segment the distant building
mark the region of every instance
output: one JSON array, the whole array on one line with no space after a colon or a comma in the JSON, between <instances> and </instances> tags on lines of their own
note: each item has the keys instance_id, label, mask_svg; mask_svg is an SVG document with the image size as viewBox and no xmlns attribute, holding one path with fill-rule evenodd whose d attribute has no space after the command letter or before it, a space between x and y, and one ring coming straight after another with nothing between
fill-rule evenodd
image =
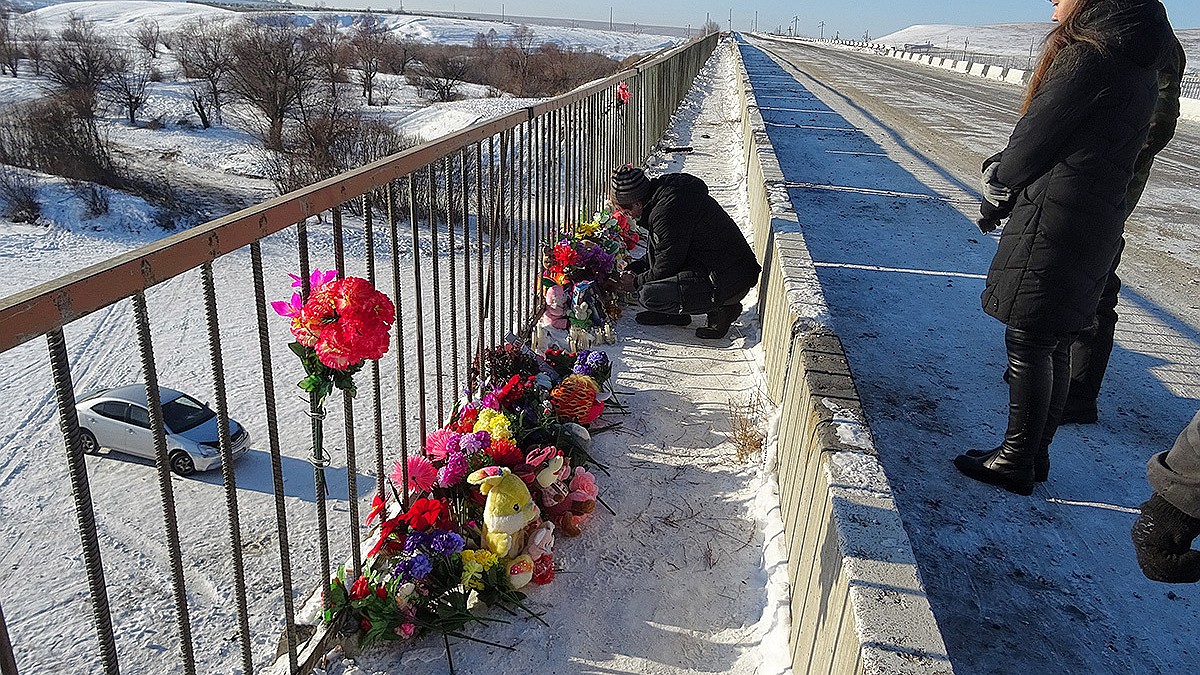
<instances>
[{"instance_id":1,"label":"distant building","mask_svg":"<svg viewBox=\"0 0 1200 675\"><path fill-rule=\"evenodd\" d=\"M904 46L904 50L911 53L917 53L930 52L935 49L935 44L927 42L918 44L906 43Z\"/></svg>"}]
</instances>

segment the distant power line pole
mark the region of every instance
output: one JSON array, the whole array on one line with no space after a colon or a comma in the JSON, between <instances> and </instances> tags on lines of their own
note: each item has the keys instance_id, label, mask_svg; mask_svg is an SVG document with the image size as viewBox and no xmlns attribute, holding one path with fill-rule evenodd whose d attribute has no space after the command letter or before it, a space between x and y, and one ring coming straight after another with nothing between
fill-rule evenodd
<instances>
[{"instance_id":1,"label":"distant power line pole","mask_svg":"<svg viewBox=\"0 0 1200 675\"><path fill-rule=\"evenodd\" d=\"M613 29L613 9L611 5L610 7L610 31L614 30Z\"/></svg>"},{"instance_id":2,"label":"distant power line pole","mask_svg":"<svg viewBox=\"0 0 1200 675\"><path fill-rule=\"evenodd\" d=\"M792 18L792 33L794 36L798 36L797 28L797 24L799 20L799 16L795 14Z\"/></svg>"},{"instance_id":3,"label":"distant power line pole","mask_svg":"<svg viewBox=\"0 0 1200 675\"><path fill-rule=\"evenodd\" d=\"M729 30L732 34L732 10L730 7L729 12L729 18L728 20Z\"/></svg>"},{"instance_id":4,"label":"distant power line pole","mask_svg":"<svg viewBox=\"0 0 1200 675\"><path fill-rule=\"evenodd\" d=\"M824 21L819 21L818 26L820 29L820 39L824 40L823 39L823 29L825 25L826 25Z\"/></svg>"}]
</instances>

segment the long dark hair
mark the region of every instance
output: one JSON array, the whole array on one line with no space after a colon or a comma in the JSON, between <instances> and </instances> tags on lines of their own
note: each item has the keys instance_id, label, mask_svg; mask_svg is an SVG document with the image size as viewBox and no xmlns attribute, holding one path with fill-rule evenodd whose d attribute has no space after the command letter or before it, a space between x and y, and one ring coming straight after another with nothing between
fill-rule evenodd
<instances>
[{"instance_id":1,"label":"long dark hair","mask_svg":"<svg viewBox=\"0 0 1200 675\"><path fill-rule=\"evenodd\" d=\"M1030 79L1021 110L1023 115L1027 111L1045 76L1060 51L1067 46L1078 43L1087 43L1102 51L1105 47L1101 35L1083 25L1082 19L1086 11L1106 0L1076 0L1069 14L1060 20L1058 24L1047 36L1043 44L1043 51Z\"/></svg>"}]
</instances>

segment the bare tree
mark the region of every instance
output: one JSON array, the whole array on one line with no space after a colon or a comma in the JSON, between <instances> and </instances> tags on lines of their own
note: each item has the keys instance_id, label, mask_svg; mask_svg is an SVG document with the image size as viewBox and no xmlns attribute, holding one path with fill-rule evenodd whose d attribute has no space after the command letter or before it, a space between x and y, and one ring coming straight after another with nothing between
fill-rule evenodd
<instances>
[{"instance_id":1,"label":"bare tree","mask_svg":"<svg viewBox=\"0 0 1200 675\"><path fill-rule=\"evenodd\" d=\"M423 91L428 92L428 97L436 101L450 101L456 98L459 86L464 82L469 71L469 62L465 55L449 53L446 49L428 53L424 60L412 69L409 80Z\"/></svg>"},{"instance_id":2,"label":"bare tree","mask_svg":"<svg viewBox=\"0 0 1200 675\"><path fill-rule=\"evenodd\" d=\"M19 62L22 56L21 40L14 15L7 7L0 7L0 73L7 69L15 79L18 75Z\"/></svg>"},{"instance_id":3,"label":"bare tree","mask_svg":"<svg viewBox=\"0 0 1200 675\"><path fill-rule=\"evenodd\" d=\"M192 105L199 117L204 128L210 128L210 116L220 123L222 117L222 107L229 88L229 76L234 67L234 56L232 48L235 25L225 20L200 18L183 24L171 39L176 45L175 53L185 77L194 78L201 81L192 87Z\"/></svg>"},{"instance_id":4,"label":"bare tree","mask_svg":"<svg viewBox=\"0 0 1200 675\"><path fill-rule=\"evenodd\" d=\"M20 38L24 46L25 56L34 65L34 74L38 76L42 75L42 66L50 36L47 32L38 26L35 14L25 14L21 23Z\"/></svg>"},{"instance_id":5,"label":"bare tree","mask_svg":"<svg viewBox=\"0 0 1200 675\"><path fill-rule=\"evenodd\" d=\"M135 41L138 46L147 53L149 58L157 58L158 52L158 47L161 41L161 31L158 22L152 19L145 19L138 23L133 35Z\"/></svg>"},{"instance_id":6,"label":"bare tree","mask_svg":"<svg viewBox=\"0 0 1200 675\"><path fill-rule=\"evenodd\" d=\"M111 78L116 71L115 51L111 49L99 35L92 23L72 13L47 56L47 76L58 94L73 106L79 116L90 124L94 121L99 101L99 94L105 82Z\"/></svg>"},{"instance_id":7,"label":"bare tree","mask_svg":"<svg viewBox=\"0 0 1200 675\"><path fill-rule=\"evenodd\" d=\"M148 84L150 80L150 68L148 63L143 59L132 56L124 52L116 52L114 56L114 71L105 84L101 94L105 100L121 108L126 115L130 126L136 125L136 113L148 100Z\"/></svg>"},{"instance_id":8,"label":"bare tree","mask_svg":"<svg viewBox=\"0 0 1200 675\"><path fill-rule=\"evenodd\" d=\"M721 27L719 23L709 18L703 25L701 30L702 34L721 33Z\"/></svg>"},{"instance_id":9,"label":"bare tree","mask_svg":"<svg viewBox=\"0 0 1200 675\"><path fill-rule=\"evenodd\" d=\"M374 99L375 79L395 42L385 25L374 14L364 14L355 25L351 39L351 44L359 74L359 81L368 106L375 105ZM407 64L403 62L400 66L402 70Z\"/></svg>"},{"instance_id":10,"label":"bare tree","mask_svg":"<svg viewBox=\"0 0 1200 675\"><path fill-rule=\"evenodd\" d=\"M513 75L514 82L511 86L515 93L524 94L527 87L527 82L529 75L529 65L530 59L535 50L536 36L533 30L529 26L521 24L514 32L505 45L502 51L503 57Z\"/></svg>"},{"instance_id":11,"label":"bare tree","mask_svg":"<svg viewBox=\"0 0 1200 675\"><path fill-rule=\"evenodd\" d=\"M247 20L241 24L232 42L235 67L230 76L231 88L235 94L262 112L267 119L267 131L264 139L268 150L283 150L283 129L285 118L295 111L303 97L312 87L315 79L313 57L303 48L298 30L290 24L277 21L256 22Z\"/></svg>"},{"instance_id":12,"label":"bare tree","mask_svg":"<svg viewBox=\"0 0 1200 675\"><path fill-rule=\"evenodd\" d=\"M302 35L303 46L310 53L317 72L331 91L335 89L337 84L350 81L346 70L354 61L355 56L349 38L341 31L336 18L325 15L304 31Z\"/></svg>"}]
</instances>

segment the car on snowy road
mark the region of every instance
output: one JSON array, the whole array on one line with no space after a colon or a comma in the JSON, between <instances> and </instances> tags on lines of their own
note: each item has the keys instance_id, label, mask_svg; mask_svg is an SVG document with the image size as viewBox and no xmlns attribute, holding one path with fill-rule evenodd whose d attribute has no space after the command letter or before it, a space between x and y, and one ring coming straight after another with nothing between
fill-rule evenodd
<instances>
[{"instance_id":1,"label":"car on snowy road","mask_svg":"<svg viewBox=\"0 0 1200 675\"><path fill-rule=\"evenodd\" d=\"M155 459L154 438L150 426L145 385L132 384L94 391L79 398L76 402L83 450L88 454L98 454L103 447L144 458ZM207 405L190 396L172 389L159 387L170 469L182 477L219 467L221 463L219 448L217 416ZM233 458L237 458L245 454L249 447L250 435L238 422L229 419L229 431Z\"/></svg>"}]
</instances>

